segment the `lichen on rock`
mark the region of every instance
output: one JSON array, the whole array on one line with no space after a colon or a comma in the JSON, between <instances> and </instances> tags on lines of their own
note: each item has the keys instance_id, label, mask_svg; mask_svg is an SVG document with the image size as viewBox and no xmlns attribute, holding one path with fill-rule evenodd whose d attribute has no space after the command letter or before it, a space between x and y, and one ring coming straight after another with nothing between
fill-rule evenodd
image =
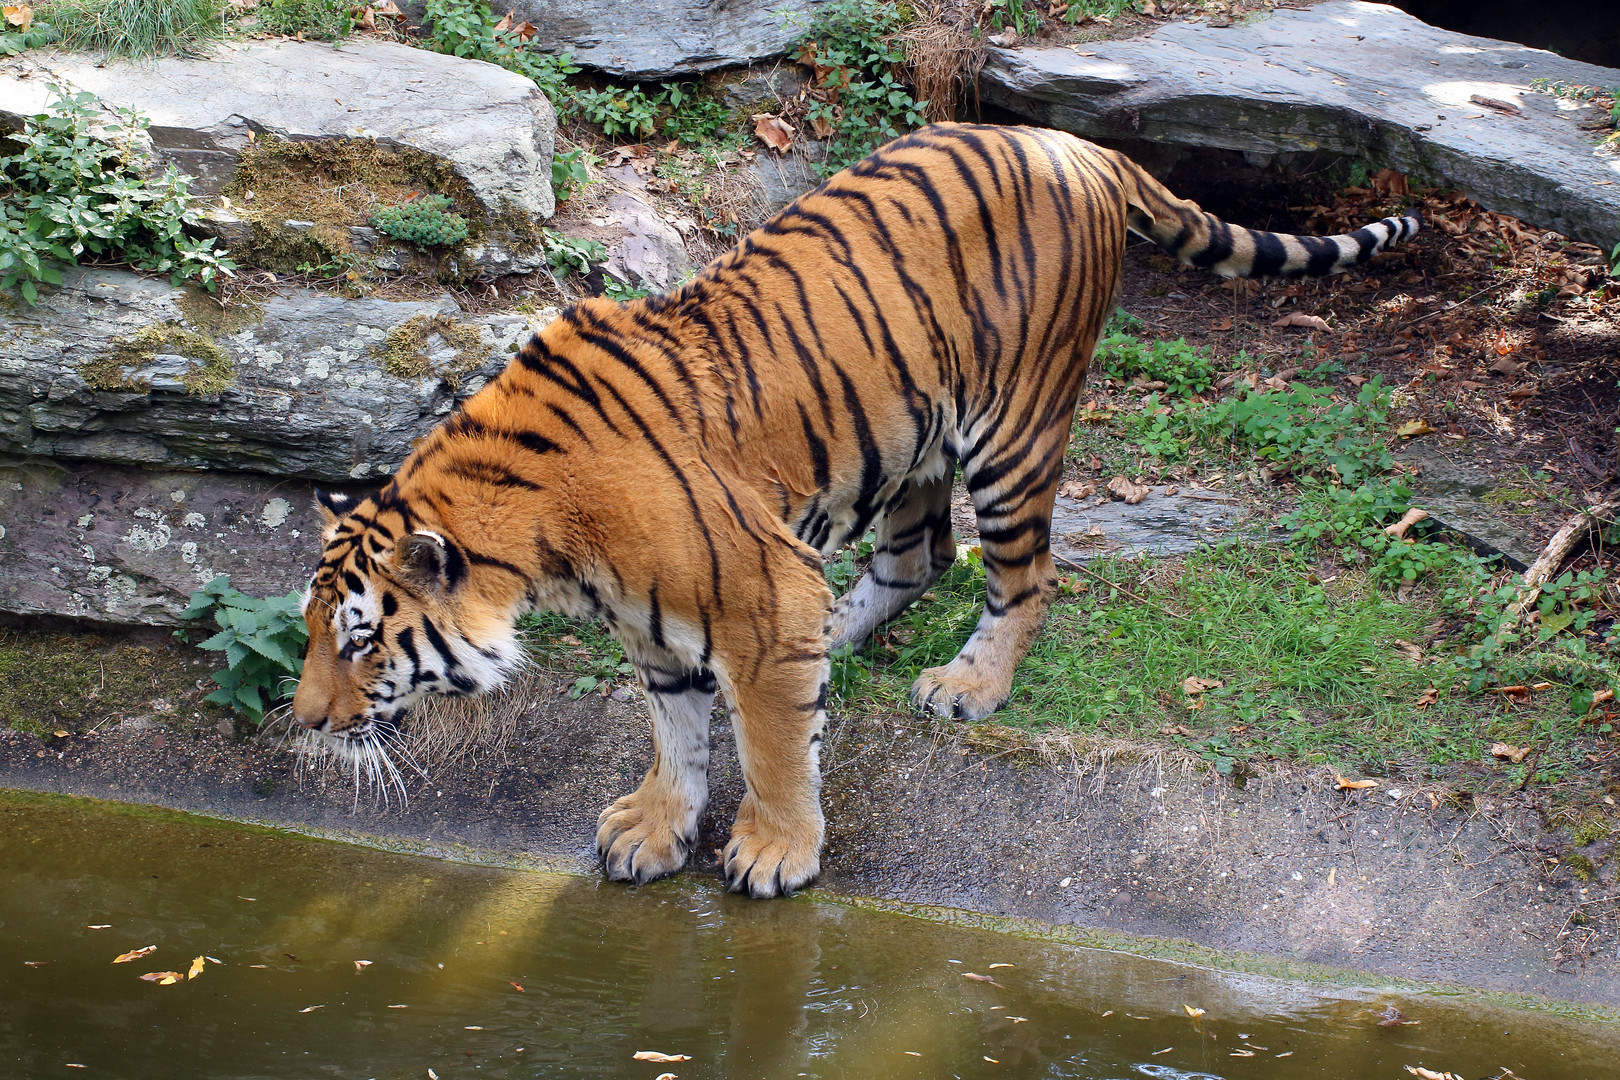
<instances>
[{"instance_id":1,"label":"lichen on rock","mask_svg":"<svg viewBox=\"0 0 1620 1080\"><path fill-rule=\"evenodd\" d=\"M115 339L110 349L80 367L79 373L88 385L99 390L149 393L153 390L181 390L188 395L201 396L220 393L236 383L236 369L228 354L211 339L171 322L148 325L127 337ZM160 357L178 357L188 362L178 365L162 363Z\"/></svg>"},{"instance_id":2,"label":"lichen on rock","mask_svg":"<svg viewBox=\"0 0 1620 1080\"><path fill-rule=\"evenodd\" d=\"M390 330L382 346L382 368L389 374L402 379L420 379L431 375L440 377L453 388L458 388L463 377L490 357L491 351L478 326L461 323L445 314L419 314Z\"/></svg>"}]
</instances>

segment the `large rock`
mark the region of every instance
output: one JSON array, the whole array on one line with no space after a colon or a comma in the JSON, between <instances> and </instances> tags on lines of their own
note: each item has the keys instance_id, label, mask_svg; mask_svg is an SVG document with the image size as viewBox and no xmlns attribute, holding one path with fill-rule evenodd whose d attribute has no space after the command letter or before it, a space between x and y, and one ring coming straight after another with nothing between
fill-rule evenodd
<instances>
[{"instance_id":1,"label":"large rock","mask_svg":"<svg viewBox=\"0 0 1620 1080\"><path fill-rule=\"evenodd\" d=\"M441 420L455 404L501 370L528 334L554 314L463 317L448 296L433 302L353 300L295 290L268 296L259 308L228 312L222 321L211 299L124 271L74 270L33 309L10 300L0 325L0 453L190 469L236 470L328 481L362 480L392 474L416 440Z\"/></svg>"},{"instance_id":2,"label":"large rock","mask_svg":"<svg viewBox=\"0 0 1620 1080\"><path fill-rule=\"evenodd\" d=\"M1597 149L1595 135L1579 125L1599 119L1595 109L1528 89L1532 78L1606 87L1620 84L1620 71L1583 64L1525 46L1437 30L1392 7L1353 0L1333 0L1303 9L1283 9L1245 26L1171 22L1143 38L1061 47L992 50L980 81L984 100L1030 120L1092 138L1235 150L1256 156L1327 151L1401 169L1422 182L1454 186L1490 208L1607 248L1620 239L1620 155Z\"/></svg>"},{"instance_id":3,"label":"large rock","mask_svg":"<svg viewBox=\"0 0 1620 1080\"><path fill-rule=\"evenodd\" d=\"M532 253L533 225L555 211L550 174L556 114L534 82L494 65L385 42L353 41L340 45L293 42L245 42L222 45L206 58L168 58L136 64L57 52L31 52L0 65L0 128L17 128L23 117L44 111L51 98L48 82L92 92L108 105L133 106L149 118L152 145L183 172L197 177L196 192L214 195L229 183L251 138L269 135L299 142L328 139L373 139L382 146L420 152L446 161L488 223L486 239L471 256L494 271L531 270L545 261Z\"/></svg>"},{"instance_id":4,"label":"large rock","mask_svg":"<svg viewBox=\"0 0 1620 1080\"><path fill-rule=\"evenodd\" d=\"M177 625L190 593L220 573L230 575L233 585L252 596L279 595L306 584L320 551L319 521L309 484L260 475L149 470L82 462L69 465L44 460L0 461L0 610L20 615L44 615L118 624Z\"/></svg>"},{"instance_id":5,"label":"large rock","mask_svg":"<svg viewBox=\"0 0 1620 1080\"><path fill-rule=\"evenodd\" d=\"M645 0L639 3L610 0L510 0L502 6L514 9L514 20L528 20L538 28L537 43L548 51L570 51L578 62L606 72L634 79L658 79L741 65L783 53L803 34L811 11L824 0Z\"/></svg>"}]
</instances>

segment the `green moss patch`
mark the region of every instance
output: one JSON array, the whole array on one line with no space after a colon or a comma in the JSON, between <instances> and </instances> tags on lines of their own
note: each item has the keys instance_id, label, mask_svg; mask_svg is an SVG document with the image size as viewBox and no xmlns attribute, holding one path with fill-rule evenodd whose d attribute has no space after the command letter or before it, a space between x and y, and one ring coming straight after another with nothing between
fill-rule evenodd
<instances>
[{"instance_id":1,"label":"green moss patch","mask_svg":"<svg viewBox=\"0 0 1620 1080\"><path fill-rule=\"evenodd\" d=\"M218 393L236 383L236 370L228 355L211 339L173 323L162 323L145 327L129 337L116 339L109 351L81 366L79 373L91 387L100 390L144 392L150 389L149 381L137 378L136 373L153 362L158 355L178 355L196 362L182 380L186 394L199 396Z\"/></svg>"},{"instance_id":2,"label":"green moss patch","mask_svg":"<svg viewBox=\"0 0 1620 1080\"><path fill-rule=\"evenodd\" d=\"M104 720L153 713L188 719L201 709L197 680L202 670L188 670L188 663L167 646L150 647L96 634L75 634L20 630L0 630L0 722L17 730L43 735L59 730L83 731Z\"/></svg>"},{"instance_id":3,"label":"green moss patch","mask_svg":"<svg viewBox=\"0 0 1620 1080\"><path fill-rule=\"evenodd\" d=\"M251 240L237 255L252 263L282 272L299 272L301 267L337 265L357 257L347 229L369 225L379 208L400 205L421 194L442 195L466 217L474 240L487 231L487 223L472 190L445 159L411 148L384 146L367 139L329 139L297 141L262 136L241 155L235 176L224 190L234 212L251 224ZM413 260L422 258L410 245L397 245L396 252ZM311 222L313 227L289 230L286 221ZM422 269L432 270L435 264L429 259Z\"/></svg>"},{"instance_id":4,"label":"green moss patch","mask_svg":"<svg viewBox=\"0 0 1620 1080\"><path fill-rule=\"evenodd\" d=\"M204 334L211 336L234 334L262 323L264 316L263 305L251 300L238 298L225 299L196 288L185 288L176 299L176 304L184 314L189 325Z\"/></svg>"},{"instance_id":5,"label":"green moss patch","mask_svg":"<svg viewBox=\"0 0 1620 1080\"><path fill-rule=\"evenodd\" d=\"M479 327L458 322L449 316L420 314L390 331L382 347L382 366L385 372L398 378L416 380L436 374L456 389L466 374L490 357L492 349L483 342ZM432 354L435 339L456 352L450 364L435 365Z\"/></svg>"}]
</instances>

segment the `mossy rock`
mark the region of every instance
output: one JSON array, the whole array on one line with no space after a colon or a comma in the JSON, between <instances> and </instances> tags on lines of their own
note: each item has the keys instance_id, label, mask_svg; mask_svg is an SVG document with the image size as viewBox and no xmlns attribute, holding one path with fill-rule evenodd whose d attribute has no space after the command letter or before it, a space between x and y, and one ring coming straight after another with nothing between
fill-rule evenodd
<instances>
[{"instance_id":1,"label":"mossy rock","mask_svg":"<svg viewBox=\"0 0 1620 1080\"><path fill-rule=\"evenodd\" d=\"M445 314L419 314L391 330L384 341L381 359L383 370L396 378L418 380L433 375L442 378L454 389L459 389L462 378L492 356L492 350L484 341L479 327L459 322ZM440 357L453 350L453 358L446 363ZM436 338L441 347L433 347Z\"/></svg>"},{"instance_id":2,"label":"mossy rock","mask_svg":"<svg viewBox=\"0 0 1620 1080\"><path fill-rule=\"evenodd\" d=\"M171 322L146 326L129 337L115 339L109 351L80 366L79 373L92 388L99 390L145 393L170 387L153 384L165 375L188 395L201 396L219 393L237 383L236 367L226 352L210 338ZM192 362L182 372L160 373L153 370L159 356L178 356Z\"/></svg>"}]
</instances>

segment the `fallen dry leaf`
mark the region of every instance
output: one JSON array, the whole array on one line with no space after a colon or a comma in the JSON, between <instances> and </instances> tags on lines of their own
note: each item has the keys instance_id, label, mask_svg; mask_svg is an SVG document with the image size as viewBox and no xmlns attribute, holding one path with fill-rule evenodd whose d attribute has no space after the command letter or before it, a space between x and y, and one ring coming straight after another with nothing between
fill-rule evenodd
<instances>
[{"instance_id":1,"label":"fallen dry leaf","mask_svg":"<svg viewBox=\"0 0 1620 1080\"><path fill-rule=\"evenodd\" d=\"M1138 504L1146 498L1150 489L1123 476L1117 476L1108 482L1107 489L1108 493L1130 505Z\"/></svg>"},{"instance_id":2,"label":"fallen dry leaf","mask_svg":"<svg viewBox=\"0 0 1620 1080\"><path fill-rule=\"evenodd\" d=\"M784 153L791 148L795 132L792 126L785 120L780 117L768 114L754 114L752 118L755 124L754 130L757 137L768 146L780 153Z\"/></svg>"},{"instance_id":3,"label":"fallen dry leaf","mask_svg":"<svg viewBox=\"0 0 1620 1080\"><path fill-rule=\"evenodd\" d=\"M634 1060L658 1063L673 1063L691 1060L691 1056L684 1054L671 1055L653 1051L638 1051L633 1054Z\"/></svg>"},{"instance_id":4,"label":"fallen dry leaf","mask_svg":"<svg viewBox=\"0 0 1620 1080\"><path fill-rule=\"evenodd\" d=\"M141 948L135 949L120 955L113 960L112 963L122 963L131 961L150 954L156 950L156 945L151 945Z\"/></svg>"},{"instance_id":5,"label":"fallen dry leaf","mask_svg":"<svg viewBox=\"0 0 1620 1080\"><path fill-rule=\"evenodd\" d=\"M1174 735L1189 736L1192 732L1184 725L1176 725L1159 729L1158 734L1162 736L1169 736Z\"/></svg>"},{"instance_id":6,"label":"fallen dry leaf","mask_svg":"<svg viewBox=\"0 0 1620 1080\"><path fill-rule=\"evenodd\" d=\"M1190 696L1201 694L1209 690L1224 686L1224 680L1188 676L1184 681L1182 685L1185 693Z\"/></svg>"},{"instance_id":7,"label":"fallen dry leaf","mask_svg":"<svg viewBox=\"0 0 1620 1080\"><path fill-rule=\"evenodd\" d=\"M1423 650L1413 643L1402 639L1395 639L1393 643L1397 651L1407 658L1415 663L1421 661L1423 657Z\"/></svg>"},{"instance_id":8,"label":"fallen dry leaf","mask_svg":"<svg viewBox=\"0 0 1620 1080\"><path fill-rule=\"evenodd\" d=\"M1335 786L1337 790L1360 790L1378 787L1378 782L1370 779L1354 780L1347 779L1341 775L1335 774Z\"/></svg>"},{"instance_id":9,"label":"fallen dry leaf","mask_svg":"<svg viewBox=\"0 0 1620 1080\"><path fill-rule=\"evenodd\" d=\"M1504 742L1496 742L1491 748L1492 756L1509 761L1516 764L1521 763L1530 751L1531 747L1520 747Z\"/></svg>"},{"instance_id":10,"label":"fallen dry leaf","mask_svg":"<svg viewBox=\"0 0 1620 1080\"><path fill-rule=\"evenodd\" d=\"M1418 709L1422 710L1438 702L1438 692L1437 688L1431 686L1416 700L1415 704Z\"/></svg>"},{"instance_id":11,"label":"fallen dry leaf","mask_svg":"<svg viewBox=\"0 0 1620 1080\"><path fill-rule=\"evenodd\" d=\"M173 971L148 972L139 977L144 981L154 982L160 985L171 985L182 981L184 977L181 973Z\"/></svg>"},{"instance_id":12,"label":"fallen dry leaf","mask_svg":"<svg viewBox=\"0 0 1620 1080\"><path fill-rule=\"evenodd\" d=\"M186 976L188 980L196 978L204 969L206 965L204 956L197 956L193 961L189 968Z\"/></svg>"},{"instance_id":13,"label":"fallen dry leaf","mask_svg":"<svg viewBox=\"0 0 1620 1080\"><path fill-rule=\"evenodd\" d=\"M30 5L23 4L21 5L7 5L0 9L3 13L5 22L16 27L24 33L28 30L34 18L34 14Z\"/></svg>"},{"instance_id":14,"label":"fallen dry leaf","mask_svg":"<svg viewBox=\"0 0 1620 1080\"><path fill-rule=\"evenodd\" d=\"M1062 497L1076 499L1086 498L1096 493L1096 487L1093 483L1077 481L1067 481L1059 487L1057 494Z\"/></svg>"},{"instance_id":15,"label":"fallen dry leaf","mask_svg":"<svg viewBox=\"0 0 1620 1080\"><path fill-rule=\"evenodd\" d=\"M1471 103L1489 108L1502 113L1515 116L1522 115L1522 111L1518 106L1508 102L1472 93L1468 99Z\"/></svg>"},{"instance_id":16,"label":"fallen dry leaf","mask_svg":"<svg viewBox=\"0 0 1620 1080\"><path fill-rule=\"evenodd\" d=\"M1274 321L1273 327L1299 327L1326 332L1330 332L1330 328L1326 321L1320 317L1299 312L1293 312Z\"/></svg>"},{"instance_id":17,"label":"fallen dry leaf","mask_svg":"<svg viewBox=\"0 0 1620 1080\"><path fill-rule=\"evenodd\" d=\"M1435 433L1437 429L1421 418L1407 422L1397 429L1397 435L1404 438L1411 438Z\"/></svg>"}]
</instances>

